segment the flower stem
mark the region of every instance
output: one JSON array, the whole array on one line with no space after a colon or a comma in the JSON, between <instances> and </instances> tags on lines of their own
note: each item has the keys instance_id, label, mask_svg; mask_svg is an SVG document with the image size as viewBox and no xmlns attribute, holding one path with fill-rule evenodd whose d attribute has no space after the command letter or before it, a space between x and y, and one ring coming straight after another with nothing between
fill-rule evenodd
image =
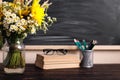
<instances>
[{"instance_id":1,"label":"flower stem","mask_svg":"<svg viewBox=\"0 0 120 80\"><path fill-rule=\"evenodd\" d=\"M24 67L25 65L25 61L20 50L18 49L13 49L9 51L5 60L4 59L4 63L5 67L12 68Z\"/></svg>"}]
</instances>

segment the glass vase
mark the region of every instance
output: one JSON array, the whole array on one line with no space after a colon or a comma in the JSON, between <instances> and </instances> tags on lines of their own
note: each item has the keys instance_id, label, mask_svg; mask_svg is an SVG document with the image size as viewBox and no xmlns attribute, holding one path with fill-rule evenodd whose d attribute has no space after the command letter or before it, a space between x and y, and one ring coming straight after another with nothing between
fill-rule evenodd
<instances>
[{"instance_id":1,"label":"glass vase","mask_svg":"<svg viewBox=\"0 0 120 80\"><path fill-rule=\"evenodd\" d=\"M6 40L6 41L3 47L3 62L4 72L8 74L14 74L15 73L20 74L24 73L25 69L25 51L24 47L25 49L23 42L23 40L21 39L16 39L16 41L14 42Z\"/></svg>"}]
</instances>

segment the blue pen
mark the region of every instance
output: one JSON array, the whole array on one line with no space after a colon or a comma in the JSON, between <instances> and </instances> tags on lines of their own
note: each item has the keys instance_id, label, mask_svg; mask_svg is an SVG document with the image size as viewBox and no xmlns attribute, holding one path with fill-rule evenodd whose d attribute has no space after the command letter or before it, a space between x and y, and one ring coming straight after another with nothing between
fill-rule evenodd
<instances>
[{"instance_id":1,"label":"blue pen","mask_svg":"<svg viewBox=\"0 0 120 80\"><path fill-rule=\"evenodd\" d=\"M79 49L84 50L80 42L76 39L74 39L75 44L76 44Z\"/></svg>"}]
</instances>

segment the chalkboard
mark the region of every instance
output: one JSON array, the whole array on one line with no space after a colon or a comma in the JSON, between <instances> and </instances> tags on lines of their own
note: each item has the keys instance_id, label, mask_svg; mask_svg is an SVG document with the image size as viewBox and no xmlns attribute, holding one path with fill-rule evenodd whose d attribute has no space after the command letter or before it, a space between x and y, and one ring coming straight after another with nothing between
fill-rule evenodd
<instances>
[{"instance_id":1,"label":"chalkboard","mask_svg":"<svg viewBox=\"0 0 120 80\"><path fill-rule=\"evenodd\" d=\"M30 35L25 39L24 43L30 45L50 45L55 44L62 45L67 44L69 45L74 44L73 39L76 38L80 40L86 39L88 42L94 39L98 41L98 45L120 45L120 0L51 0L49 1L53 3L50 7L48 11L49 15L57 18L57 22L50 27L46 34L45 35L43 31L39 31L38 30L37 35Z\"/></svg>"}]
</instances>

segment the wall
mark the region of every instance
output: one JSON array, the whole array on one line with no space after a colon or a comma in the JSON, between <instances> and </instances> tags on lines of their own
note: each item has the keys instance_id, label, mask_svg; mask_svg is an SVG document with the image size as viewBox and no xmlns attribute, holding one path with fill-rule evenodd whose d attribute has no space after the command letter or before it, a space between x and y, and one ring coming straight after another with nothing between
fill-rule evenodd
<instances>
[{"instance_id":1,"label":"wall","mask_svg":"<svg viewBox=\"0 0 120 80\"><path fill-rule=\"evenodd\" d=\"M94 64L120 64L120 46L114 46L116 45L112 46L96 46L94 49ZM57 46L51 45L53 46L26 46L26 63L34 64L36 58L36 54L43 54L42 49L53 49L51 48L56 49L63 49L63 48L68 50L69 52L74 54L75 53L79 53L80 52L77 48L76 46L65 45L61 46ZM2 55L3 55L2 51L0 51L0 63L2 63Z\"/></svg>"}]
</instances>

